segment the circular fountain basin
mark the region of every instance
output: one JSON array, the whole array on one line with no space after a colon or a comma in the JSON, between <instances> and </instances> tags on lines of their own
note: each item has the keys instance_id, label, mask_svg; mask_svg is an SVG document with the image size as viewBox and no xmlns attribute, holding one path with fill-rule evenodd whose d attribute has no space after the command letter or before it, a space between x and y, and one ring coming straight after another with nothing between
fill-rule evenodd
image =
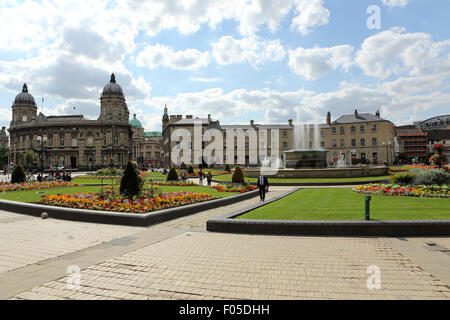
<instances>
[{"instance_id":1,"label":"circular fountain basin","mask_svg":"<svg viewBox=\"0 0 450 320\"><path fill-rule=\"evenodd\" d=\"M327 168L327 156L328 150L324 149L295 149L286 151L283 155L286 168Z\"/></svg>"}]
</instances>

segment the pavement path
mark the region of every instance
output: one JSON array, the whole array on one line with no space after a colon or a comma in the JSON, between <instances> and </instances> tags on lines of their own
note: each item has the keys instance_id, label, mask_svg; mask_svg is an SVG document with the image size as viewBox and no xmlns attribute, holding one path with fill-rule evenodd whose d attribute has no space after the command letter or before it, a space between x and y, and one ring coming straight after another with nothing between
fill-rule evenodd
<instances>
[{"instance_id":1,"label":"pavement path","mask_svg":"<svg viewBox=\"0 0 450 320\"><path fill-rule=\"evenodd\" d=\"M365 237L313 237L246 235L214 233L205 231L206 222L209 218L232 212L258 202L258 197L234 204L184 217L146 228L115 226L28 217L0 211L0 262L0 299L450 299L450 257L444 249L450 248L450 238L420 238L408 239ZM368 266L376 266L380 271L381 289L367 289ZM68 266L81 269L79 286L73 286L73 274L67 274ZM271 187L267 200L288 191L291 187Z\"/></svg>"}]
</instances>

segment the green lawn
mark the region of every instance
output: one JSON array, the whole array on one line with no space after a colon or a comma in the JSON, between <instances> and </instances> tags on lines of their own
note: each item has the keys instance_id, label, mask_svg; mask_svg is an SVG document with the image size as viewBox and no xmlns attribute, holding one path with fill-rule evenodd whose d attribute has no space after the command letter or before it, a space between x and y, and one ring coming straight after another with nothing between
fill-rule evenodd
<instances>
[{"instance_id":1,"label":"green lawn","mask_svg":"<svg viewBox=\"0 0 450 320\"><path fill-rule=\"evenodd\" d=\"M102 186L78 186L74 187L61 187L44 189L24 191L17 191L0 193L0 200L7 200L23 202L28 202L35 201L39 200L42 196L53 194L63 194L91 192L100 192ZM225 192L219 192L216 190L211 188L200 186L161 186L160 188L162 192L186 192L207 193L215 196L219 198L228 197L239 193Z\"/></svg>"},{"instance_id":2,"label":"green lawn","mask_svg":"<svg viewBox=\"0 0 450 320\"><path fill-rule=\"evenodd\" d=\"M325 182L329 182L362 181L360 182L369 181L378 181L389 180L390 176L389 175L385 176L366 177L344 178L306 178L302 179L298 178L298 179L292 178L294 179L282 178L274 178L268 177L269 182L279 182L300 183L304 183ZM227 181L231 182L232 176L231 174L229 175L221 175L213 178L217 180ZM258 178L244 178L246 182L256 182Z\"/></svg>"},{"instance_id":3,"label":"green lawn","mask_svg":"<svg viewBox=\"0 0 450 320\"><path fill-rule=\"evenodd\" d=\"M350 188L345 188L333 189L306 189L300 190L280 200L257 209L236 218L239 219L256 219L279 220L364 220L364 195L352 192ZM370 204L371 208L371 220L440 219L450 219L450 199L435 198L394 197L377 195L372 197Z\"/></svg>"}]
</instances>

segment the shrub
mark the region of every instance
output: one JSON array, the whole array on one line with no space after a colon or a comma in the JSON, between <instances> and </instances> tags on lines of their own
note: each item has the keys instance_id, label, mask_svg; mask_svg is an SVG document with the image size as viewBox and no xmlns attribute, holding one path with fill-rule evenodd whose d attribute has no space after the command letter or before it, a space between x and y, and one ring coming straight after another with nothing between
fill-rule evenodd
<instances>
[{"instance_id":1,"label":"shrub","mask_svg":"<svg viewBox=\"0 0 450 320\"><path fill-rule=\"evenodd\" d=\"M392 176L392 182L395 184L408 185L413 183L415 176L415 174L411 173L397 173Z\"/></svg>"},{"instance_id":2,"label":"shrub","mask_svg":"<svg viewBox=\"0 0 450 320\"><path fill-rule=\"evenodd\" d=\"M167 176L167 181L178 181L178 175L175 168L171 168Z\"/></svg>"},{"instance_id":3,"label":"shrub","mask_svg":"<svg viewBox=\"0 0 450 320\"><path fill-rule=\"evenodd\" d=\"M242 170L239 166L236 166L233 173L232 178L232 182L235 183L244 183L244 178Z\"/></svg>"},{"instance_id":4,"label":"shrub","mask_svg":"<svg viewBox=\"0 0 450 320\"><path fill-rule=\"evenodd\" d=\"M230 166L227 164L225 167L224 171L227 172L231 172Z\"/></svg>"},{"instance_id":5,"label":"shrub","mask_svg":"<svg viewBox=\"0 0 450 320\"><path fill-rule=\"evenodd\" d=\"M107 168L103 169L100 169L96 171L96 175L101 176L112 176L121 175L125 172L123 170L114 168L110 169L111 168Z\"/></svg>"},{"instance_id":6,"label":"shrub","mask_svg":"<svg viewBox=\"0 0 450 320\"><path fill-rule=\"evenodd\" d=\"M26 176L25 171L22 165L18 164L20 165L16 165L12 173L11 182L12 183L22 183L26 181Z\"/></svg>"},{"instance_id":7,"label":"shrub","mask_svg":"<svg viewBox=\"0 0 450 320\"><path fill-rule=\"evenodd\" d=\"M182 161L180 168L182 170L187 170L187 167L185 163L183 162Z\"/></svg>"},{"instance_id":8,"label":"shrub","mask_svg":"<svg viewBox=\"0 0 450 320\"><path fill-rule=\"evenodd\" d=\"M189 166L188 170L188 174L194 174L194 170L192 166Z\"/></svg>"},{"instance_id":9,"label":"shrub","mask_svg":"<svg viewBox=\"0 0 450 320\"><path fill-rule=\"evenodd\" d=\"M416 168L410 170L415 176L413 183L416 185L439 185L450 184L450 173L446 172L442 169L430 169L420 168Z\"/></svg>"},{"instance_id":10,"label":"shrub","mask_svg":"<svg viewBox=\"0 0 450 320\"><path fill-rule=\"evenodd\" d=\"M143 182L136 167L129 161L127 164L126 168L120 182L120 193L127 197L128 199L132 199L135 196L139 195L142 189Z\"/></svg>"}]
</instances>

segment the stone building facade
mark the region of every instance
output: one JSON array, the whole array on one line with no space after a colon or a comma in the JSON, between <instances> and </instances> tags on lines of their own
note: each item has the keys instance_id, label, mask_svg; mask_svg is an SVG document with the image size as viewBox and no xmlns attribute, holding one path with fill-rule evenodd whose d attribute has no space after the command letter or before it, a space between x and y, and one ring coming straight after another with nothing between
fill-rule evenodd
<instances>
[{"instance_id":1,"label":"stone building facade","mask_svg":"<svg viewBox=\"0 0 450 320\"><path fill-rule=\"evenodd\" d=\"M111 157L117 167L124 167L132 155L132 132L129 120L129 112L122 89L116 82L114 74L112 74L110 81L104 88L100 98L100 114L97 120L90 120L81 115L47 116L41 113L37 114L37 106L25 83L22 92L17 95L12 106L12 120L9 128L10 142L10 161L14 164L20 164L24 162L20 153L31 148L39 154L38 168L47 170L51 167L63 166L68 170L92 170L103 167L109 164Z\"/></svg>"},{"instance_id":2,"label":"stone building facade","mask_svg":"<svg viewBox=\"0 0 450 320\"><path fill-rule=\"evenodd\" d=\"M132 151L133 157L138 163L140 167L145 168L152 168L150 167L158 168L162 166L161 155L161 148L162 136L161 132L157 131L145 131L140 121L136 118L136 114L134 114L130 124L132 127L133 134L132 143Z\"/></svg>"},{"instance_id":3,"label":"stone building facade","mask_svg":"<svg viewBox=\"0 0 450 320\"><path fill-rule=\"evenodd\" d=\"M213 120L209 114L207 118L195 118L191 115L187 115L184 119L182 115L169 115L167 107L165 107L162 122L162 159L166 167L179 166L184 156L183 152L178 152L184 139L179 139L174 132L178 129L186 130L190 136L189 146L191 163L198 164L204 164L219 163L218 158L223 155L223 165L259 166L264 160L282 156L285 151L298 148L315 149L328 149L327 160L329 166L335 166L341 159L345 165L362 163L379 164L391 164L395 161L394 150L394 127L392 122L381 118L378 111L374 114L358 114L357 109L353 115L344 115L332 122L330 113L327 114L326 120L324 124L296 125L289 119L286 124L278 124L268 125L256 124L252 119L248 125L221 125L218 120ZM203 156L199 159L195 159L199 154L203 154L210 142L202 142L200 151L192 143L196 136L195 126L201 127L202 135L209 129L218 129L222 134L222 154L215 155L213 152L208 160ZM233 140L227 140L227 134L239 131L248 132L252 129L256 132L256 144L246 136L243 143L239 143L237 137L234 138L233 146L227 145ZM239 158L237 154L240 149L244 149L244 157ZM235 149L233 153L229 152L231 148ZM275 147L278 152L272 152ZM177 154L176 158L173 154Z\"/></svg>"}]
</instances>

